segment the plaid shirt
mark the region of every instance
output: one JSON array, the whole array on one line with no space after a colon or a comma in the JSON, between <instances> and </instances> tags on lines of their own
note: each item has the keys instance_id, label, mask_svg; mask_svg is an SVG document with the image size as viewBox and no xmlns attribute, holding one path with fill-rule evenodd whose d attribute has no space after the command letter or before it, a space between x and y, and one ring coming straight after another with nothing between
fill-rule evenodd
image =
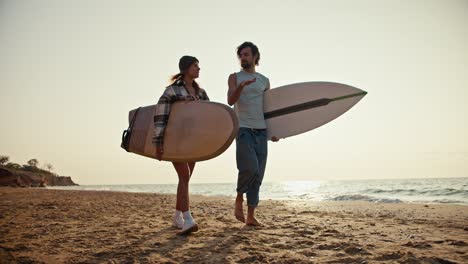
<instances>
[{"instance_id":1,"label":"plaid shirt","mask_svg":"<svg viewBox=\"0 0 468 264\"><path fill-rule=\"evenodd\" d=\"M209 101L208 95L204 89L200 88L198 93L194 99L194 96L190 95L185 87L185 83L181 80L180 80L173 84L167 87L162 95L159 100L156 106L156 110L154 118L154 134L152 140L153 144L155 144L157 148L161 148L163 146L164 136L164 132L168 121L171 108L172 104L177 101L194 100L205 100Z\"/></svg>"}]
</instances>

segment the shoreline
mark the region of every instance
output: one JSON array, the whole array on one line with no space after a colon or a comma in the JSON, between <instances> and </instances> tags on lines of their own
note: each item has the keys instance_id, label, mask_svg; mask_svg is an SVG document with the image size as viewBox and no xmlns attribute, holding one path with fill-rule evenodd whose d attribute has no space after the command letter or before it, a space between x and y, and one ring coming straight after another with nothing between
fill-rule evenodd
<instances>
[{"instance_id":1,"label":"shoreline","mask_svg":"<svg viewBox=\"0 0 468 264\"><path fill-rule=\"evenodd\" d=\"M365 195L353 194L341 195L344 196L358 196L368 198L368 200L362 199L338 199L336 200L332 199L316 200L312 199L294 198L274 198L268 197L264 198L260 197L261 200L268 201L268 200L275 201L308 202L316 203L329 202L367 202L372 203L395 204L439 205L453 205L468 206L468 204L463 202L439 202L419 200L403 200L396 198L385 198L373 197ZM45 187L45 189L52 190L79 191L115 192L130 193L152 194L171 195L175 195L176 191L175 187L173 192L161 192L137 190L136 191L124 190L83 189L72 189L76 187L79 188L86 188L87 185L80 185L81 186L51 186ZM215 197L233 199L237 196L233 193L232 195L202 194L192 194L190 195L200 196ZM92 187L97 186L130 186L128 185L88 185L88 186ZM0 188L10 188L8 187L0 187ZM176 186L178 184L170 184ZM36 187L28 187L31 188L38 188ZM141 186L147 186L142 184Z\"/></svg>"},{"instance_id":2,"label":"shoreline","mask_svg":"<svg viewBox=\"0 0 468 264\"><path fill-rule=\"evenodd\" d=\"M465 205L435 204L382 203L352 201L311 201L265 200L260 202L257 217L265 226L257 228L248 227L236 220L233 215L233 199L226 197L191 195L191 210L200 227L200 231L186 237L175 236L177 229L170 226L175 204L175 194L136 193L108 191L83 191L34 188L6 188L0 188L0 259L10 259L14 262L60 262L75 263L128 262L151 263L248 263L252 262L269 263L294 263L298 262L329 263L400 263L468 263L468 212Z\"/></svg>"}]
</instances>

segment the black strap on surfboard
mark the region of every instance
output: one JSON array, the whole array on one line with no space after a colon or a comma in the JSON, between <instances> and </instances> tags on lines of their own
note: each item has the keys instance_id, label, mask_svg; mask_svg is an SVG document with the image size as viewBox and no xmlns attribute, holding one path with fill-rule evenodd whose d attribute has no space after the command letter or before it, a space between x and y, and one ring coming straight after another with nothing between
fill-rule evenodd
<instances>
[{"instance_id":1,"label":"black strap on surfboard","mask_svg":"<svg viewBox=\"0 0 468 264\"><path fill-rule=\"evenodd\" d=\"M128 129L124 130L122 136L122 138L121 147L127 151L128 153L129 151L129 146L132 132L135 121L138 113L141 107L140 107L138 108L137 108L133 116L129 125Z\"/></svg>"},{"instance_id":2,"label":"black strap on surfboard","mask_svg":"<svg viewBox=\"0 0 468 264\"><path fill-rule=\"evenodd\" d=\"M323 98L303 103L296 105L283 108L264 113L264 119L268 119L284 115L293 113L310 109L328 105L331 102L345 99L358 96L363 96L367 94L367 92L359 92L361 93L357 93L339 97L333 98Z\"/></svg>"}]
</instances>

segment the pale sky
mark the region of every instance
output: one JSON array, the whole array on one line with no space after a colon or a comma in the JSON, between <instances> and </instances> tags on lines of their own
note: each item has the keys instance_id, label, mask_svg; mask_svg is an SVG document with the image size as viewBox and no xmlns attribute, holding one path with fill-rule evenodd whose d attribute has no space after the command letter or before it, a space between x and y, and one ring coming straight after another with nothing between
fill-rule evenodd
<instances>
[{"instance_id":1,"label":"pale sky","mask_svg":"<svg viewBox=\"0 0 468 264\"><path fill-rule=\"evenodd\" d=\"M368 95L352 109L337 119L313 131L270 144L265 181L447 177L468 177L468 103L468 1L441 0L387 1L364 0L358 1L202 1L42 1L0 0L0 155L8 155L12 161L23 164L31 158L37 158L41 164L51 162L59 174L70 176L78 184L144 184L177 183L177 177L171 163L158 161L126 152L120 148L121 133L128 125L128 111L139 106L155 104L168 83L168 77L178 71L177 64L181 55L194 55L200 60L201 72L198 80L213 101L226 103L227 76L239 69L235 48L244 41L253 41L262 53L258 71L270 78L271 87L306 81L328 81L345 83L367 91ZM214 159L197 164L191 183L236 182L235 143L226 152Z\"/></svg>"}]
</instances>

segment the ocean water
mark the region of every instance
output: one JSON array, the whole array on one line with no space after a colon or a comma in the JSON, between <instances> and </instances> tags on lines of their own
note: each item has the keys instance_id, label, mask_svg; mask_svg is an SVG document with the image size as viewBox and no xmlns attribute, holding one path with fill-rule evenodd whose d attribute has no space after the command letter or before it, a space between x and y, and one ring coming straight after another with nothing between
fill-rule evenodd
<instances>
[{"instance_id":1,"label":"ocean water","mask_svg":"<svg viewBox=\"0 0 468 264\"><path fill-rule=\"evenodd\" d=\"M433 179L402 179L368 180L326 181L298 181L276 182L264 182L261 188L260 199L289 200L332 201L363 201L393 203L436 203L468 205L468 178L435 178ZM59 187L47 187L51 189L80 190L117 191L127 192L148 193L176 194L177 184L148 184L146 185L90 185ZM235 197L236 183L192 183L190 187L190 193L212 196L218 196Z\"/></svg>"}]
</instances>

